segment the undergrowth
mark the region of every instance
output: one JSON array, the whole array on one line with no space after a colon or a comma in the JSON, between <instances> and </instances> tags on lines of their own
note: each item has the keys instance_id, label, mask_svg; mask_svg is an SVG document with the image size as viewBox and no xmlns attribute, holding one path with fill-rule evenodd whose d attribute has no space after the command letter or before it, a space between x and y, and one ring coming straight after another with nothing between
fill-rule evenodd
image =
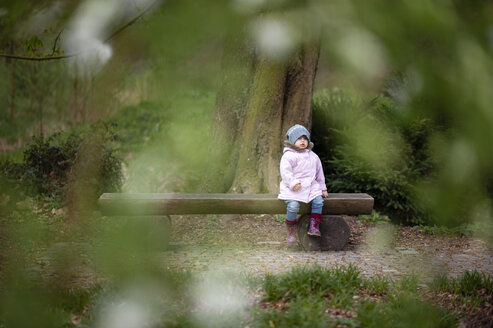
<instances>
[{"instance_id":1,"label":"undergrowth","mask_svg":"<svg viewBox=\"0 0 493 328\"><path fill-rule=\"evenodd\" d=\"M411 276L396 280L386 277L363 278L356 266L350 265L345 267L323 268L318 266L306 267L297 267L288 272L277 275L266 275L263 284L264 299L255 311L251 327L325 327L330 326L353 327L450 327L455 325L457 321L456 315L448 312L421 299L419 294L417 277Z\"/></svg>"},{"instance_id":2,"label":"undergrowth","mask_svg":"<svg viewBox=\"0 0 493 328\"><path fill-rule=\"evenodd\" d=\"M89 288L57 289L30 288L30 302L38 308L41 321L54 327L85 326L89 327L116 323L127 310L139 316L135 317L157 327L330 327L455 327L458 321L458 314L450 312L423 298L415 276L405 276L396 280L389 277L364 277L356 267L351 265L329 268L317 266L296 267L282 274L268 274L262 278L242 275L222 276L200 275L189 272L158 271L146 277L146 281L114 281ZM460 301L471 306L480 306L493 291L493 280L491 276L473 271L467 272L460 277L451 279L439 275L430 285L432 291L445 291L460 295ZM20 298L12 296L12 298L3 298L3 309L0 323L7 327L12 323L29 323L17 313L5 313L15 307ZM248 294L261 295L259 302L252 307ZM44 306L39 305L43 298Z\"/></svg>"},{"instance_id":3,"label":"undergrowth","mask_svg":"<svg viewBox=\"0 0 493 328\"><path fill-rule=\"evenodd\" d=\"M33 138L32 142L24 147L22 160L18 162L13 159L5 159L0 164L0 181L6 185L4 190L17 190L26 197L42 198L56 207L62 207L72 197L83 199L92 205L102 192L114 192L120 189L122 182L122 161L115 145L116 136L110 124L103 122L93 124L67 132L59 132L45 138Z\"/></svg>"},{"instance_id":4,"label":"undergrowth","mask_svg":"<svg viewBox=\"0 0 493 328\"><path fill-rule=\"evenodd\" d=\"M437 165L430 154L430 141L433 131L439 129L438 125L430 119L422 118L407 120L400 116L400 108L392 98L383 95L369 96L352 93L347 90L332 90L316 94L313 99L313 139L317 146L316 150L322 160L328 189L332 192L368 193L374 197L376 210L390 217L397 223L414 224L428 224L431 219L429 211L417 200L417 182L422 179L431 178L435 172ZM374 147L375 143L382 147Z\"/></svg>"},{"instance_id":5,"label":"undergrowth","mask_svg":"<svg viewBox=\"0 0 493 328\"><path fill-rule=\"evenodd\" d=\"M361 221L365 223L367 222L370 223L376 223L389 222L391 221L389 217L385 215L382 215L376 211L371 211L373 212L369 215L360 215L358 216Z\"/></svg>"},{"instance_id":6,"label":"undergrowth","mask_svg":"<svg viewBox=\"0 0 493 328\"><path fill-rule=\"evenodd\" d=\"M445 292L458 296L452 299L454 303L458 301L474 310L477 307L484 303L492 302L493 288L493 277L484 273L474 270L472 271L467 271L462 275L456 278L449 278L445 275L437 275L430 284L431 289L436 292Z\"/></svg>"},{"instance_id":7,"label":"undergrowth","mask_svg":"<svg viewBox=\"0 0 493 328\"><path fill-rule=\"evenodd\" d=\"M455 227L437 226L439 225L433 224L435 225L418 225L413 227L413 229L418 230L418 229L427 234L436 235L448 235L452 234L467 235L471 235L472 233L469 227L465 224Z\"/></svg>"}]
</instances>

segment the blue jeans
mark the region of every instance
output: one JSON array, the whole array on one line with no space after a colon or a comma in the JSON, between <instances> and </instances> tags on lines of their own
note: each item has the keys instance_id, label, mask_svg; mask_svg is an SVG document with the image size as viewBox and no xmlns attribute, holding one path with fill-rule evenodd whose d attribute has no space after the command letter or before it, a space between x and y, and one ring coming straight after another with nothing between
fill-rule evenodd
<instances>
[{"instance_id":1,"label":"blue jeans","mask_svg":"<svg viewBox=\"0 0 493 328\"><path fill-rule=\"evenodd\" d=\"M287 214L286 218L287 224L292 224L296 223L297 213L299 212L300 204L298 201L292 200L285 200L284 202L286 203L287 207ZM324 200L322 196L318 196L312 200L311 205L312 205L311 209L311 213L316 213L320 214L322 213L322 209L324 202Z\"/></svg>"}]
</instances>

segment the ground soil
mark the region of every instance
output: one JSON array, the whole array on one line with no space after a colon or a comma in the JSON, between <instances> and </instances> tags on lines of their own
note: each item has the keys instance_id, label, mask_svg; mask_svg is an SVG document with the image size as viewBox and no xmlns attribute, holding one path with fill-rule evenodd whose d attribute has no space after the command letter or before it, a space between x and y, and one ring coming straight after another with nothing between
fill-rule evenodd
<instances>
[{"instance_id":1,"label":"ground soil","mask_svg":"<svg viewBox=\"0 0 493 328\"><path fill-rule=\"evenodd\" d=\"M168 267L183 267L194 270L239 270L255 274L278 273L289 269L296 265L306 265L315 264L326 266L356 264L363 276L390 276L396 280L406 275L417 275L421 282L420 286L425 296L433 302L453 312L459 313L461 327L493 327L493 309L491 297L474 309L458 301L453 301L457 296L446 292L437 293L430 291L425 284L438 274L444 274L450 277L458 277L466 271L476 270L493 276L493 250L491 246L480 240L457 234L428 234L419 229L385 223L373 223L363 222L355 217L344 217L351 230L350 241L342 251L316 252L305 252L300 247L288 245L285 241L286 229L281 217L269 215L234 215L210 216L172 216L171 248L166 259Z\"/></svg>"},{"instance_id":2,"label":"ground soil","mask_svg":"<svg viewBox=\"0 0 493 328\"><path fill-rule=\"evenodd\" d=\"M385 223L373 223L365 222L355 217L344 217L351 230L350 242L340 251L303 251L300 246L286 244L286 227L281 216L263 215L202 215L198 216L172 216L168 250L157 253L156 259L159 264L168 269L189 270L195 272L233 271L262 276L267 273L281 273L289 270L296 266L317 265L326 267L355 265L363 277L386 276L397 280L409 275L417 276L420 282L419 287L424 297L443 307L460 314L460 327L493 327L493 302L491 296L475 308L456 300L457 296L446 292L437 293L430 291L426 283L438 274L444 274L450 277L458 277L466 271L476 270L493 276L493 248L483 241L462 235L426 234L422 230ZM57 271L51 260L66 249L68 244L60 242L37 256L38 269L46 272L46 282L51 285L55 283L73 284L81 287L94 285L98 277L91 271L79 270L73 273ZM91 263L86 257L79 257L80 265L71 265L66 267L82 268L88 266L82 263ZM164 218L159 218L159 222L168 222ZM60 277L65 277L69 282L62 281Z\"/></svg>"}]
</instances>

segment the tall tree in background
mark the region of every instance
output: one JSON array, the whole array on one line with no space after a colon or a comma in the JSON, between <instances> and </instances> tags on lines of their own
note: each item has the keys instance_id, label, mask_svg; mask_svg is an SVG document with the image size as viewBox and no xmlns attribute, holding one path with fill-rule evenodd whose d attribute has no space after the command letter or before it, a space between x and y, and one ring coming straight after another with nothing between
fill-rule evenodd
<instances>
[{"instance_id":1,"label":"tall tree in background","mask_svg":"<svg viewBox=\"0 0 493 328\"><path fill-rule=\"evenodd\" d=\"M282 141L288 128L297 122L311 129L313 85L316 73L319 54L319 38L307 38L289 55L285 56L267 51L259 47L252 46L237 40L229 42L230 46L226 48L223 58L223 80L221 89L218 94L211 136L211 151L213 155L208 174L202 186L203 191L214 192L257 193L277 193L279 182L279 162L282 151Z\"/></svg>"},{"instance_id":2,"label":"tall tree in background","mask_svg":"<svg viewBox=\"0 0 493 328\"><path fill-rule=\"evenodd\" d=\"M231 191L244 193L277 192L279 184L279 161L282 149L282 140L287 129L296 122L311 128L311 102L313 90L313 82L315 77L319 51L317 45L306 44L300 49L293 60L286 64L277 63L264 57L260 57L256 62L255 75L246 107L246 115L239 134L241 142L234 180L231 187Z\"/></svg>"}]
</instances>

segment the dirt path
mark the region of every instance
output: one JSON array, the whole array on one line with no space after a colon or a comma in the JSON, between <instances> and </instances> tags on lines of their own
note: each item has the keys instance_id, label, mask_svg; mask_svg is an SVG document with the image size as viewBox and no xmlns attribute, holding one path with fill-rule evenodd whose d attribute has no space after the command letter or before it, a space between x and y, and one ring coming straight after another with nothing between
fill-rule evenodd
<instances>
[{"instance_id":1,"label":"dirt path","mask_svg":"<svg viewBox=\"0 0 493 328\"><path fill-rule=\"evenodd\" d=\"M364 276L387 275L394 277L413 274L427 280L440 272L455 277L467 270L475 270L493 274L493 250L483 242L462 236L431 235L406 227L399 227L389 224L363 224L354 217L345 217L352 230L351 242L341 251L333 252L305 252L295 246L288 246L285 242L285 226L271 216L244 215L240 216L177 216L172 218L173 224L172 249L163 255L163 262L167 268L188 269L194 271L231 271L255 274L278 273L299 265L339 266L352 264L357 266Z\"/></svg>"}]
</instances>

